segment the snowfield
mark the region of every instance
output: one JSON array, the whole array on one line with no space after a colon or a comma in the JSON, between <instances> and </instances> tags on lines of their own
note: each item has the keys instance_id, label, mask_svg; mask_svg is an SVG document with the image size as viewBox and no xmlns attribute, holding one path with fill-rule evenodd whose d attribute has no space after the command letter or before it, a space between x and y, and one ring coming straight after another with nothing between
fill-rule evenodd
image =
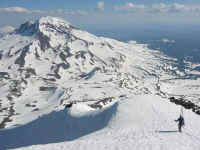
<instances>
[{"instance_id":1,"label":"snowfield","mask_svg":"<svg viewBox=\"0 0 200 150\"><path fill-rule=\"evenodd\" d=\"M4 35L0 39L0 149L53 149L51 150L107 149L162 150L195 150L200 149L200 121L199 117L200 111L199 95L200 89L199 73L193 69L198 68L198 64L188 64L185 68L181 70L177 67L178 60L166 56L158 51L151 50L145 45L132 41L125 43L113 39L102 37L98 37L75 27L63 19L51 17L44 17L34 22L29 21L23 24L17 29ZM177 122L173 121L178 118L180 114L181 105L185 107L184 114L186 125L182 133L177 132Z\"/></svg>"},{"instance_id":2,"label":"snowfield","mask_svg":"<svg viewBox=\"0 0 200 150\"><path fill-rule=\"evenodd\" d=\"M113 104L104 110L97 113L91 113L91 110L82 104L78 104L71 108L73 110L54 112L46 116L44 116L31 123L21 127L5 130L0 132L1 145L4 149L9 148L14 148L30 150L34 149L51 150L63 150L68 149L75 150L96 149L100 150L107 149L111 150L116 149L120 149L151 150L194 150L199 149L200 139L200 132L199 128L200 122L199 116L193 113L192 111L184 110L184 115L186 124L181 134L177 130L177 123L173 121L177 119L180 113L180 107L173 104L158 96L147 95L143 96L133 96L123 99L119 102ZM76 115L72 113L75 110Z\"/></svg>"}]
</instances>

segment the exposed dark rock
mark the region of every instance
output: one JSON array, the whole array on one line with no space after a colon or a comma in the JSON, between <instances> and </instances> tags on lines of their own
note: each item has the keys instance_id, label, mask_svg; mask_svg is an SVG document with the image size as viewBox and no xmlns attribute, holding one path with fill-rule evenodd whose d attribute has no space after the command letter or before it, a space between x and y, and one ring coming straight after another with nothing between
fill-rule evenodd
<instances>
[{"instance_id":1,"label":"exposed dark rock","mask_svg":"<svg viewBox=\"0 0 200 150\"><path fill-rule=\"evenodd\" d=\"M1 112L8 110L8 107L4 107L6 108L1 108L0 111Z\"/></svg>"},{"instance_id":2,"label":"exposed dark rock","mask_svg":"<svg viewBox=\"0 0 200 150\"><path fill-rule=\"evenodd\" d=\"M5 118L3 120L0 124L0 129L5 128L7 122L12 122L12 119L10 119L14 114L15 116L14 112L15 112L13 108L13 106L10 106L9 110L8 108L6 109L10 111L9 112L9 115Z\"/></svg>"},{"instance_id":3,"label":"exposed dark rock","mask_svg":"<svg viewBox=\"0 0 200 150\"><path fill-rule=\"evenodd\" d=\"M88 73L83 73L78 77L85 78L85 80L87 80L91 78L97 71L101 70L101 68L97 67L93 68L95 69L91 69L93 70Z\"/></svg>"},{"instance_id":4,"label":"exposed dark rock","mask_svg":"<svg viewBox=\"0 0 200 150\"><path fill-rule=\"evenodd\" d=\"M192 111L200 115L200 107L196 105L190 101L186 100L182 98L175 99L177 98L173 97L170 97L169 100L170 98L170 102L172 102L178 105L180 105L184 107L186 109L192 109Z\"/></svg>"},{"instance_id":5,"label":"exposed dark rock","mask_svg":"<svg viewBox=\"0 0 200 150\"><path fill-rule=\"evenodd\" d=\"M35 75L36 75L35 69L31 68L27 68L26 70L27 72L32 74Z\"/></svg>"},{"instance_id":6,"label":"exposed dark rock","mask_svg":"<svg viewBox=\"0 0 200 150\"><path fill-rule=\"evenodd\" d=\"M2 59L3 55L4 54L0 53L0 61Z\"/></svg>"},{"instance_id":7,"label":"exposed dark rock","mask_svg":"<svg viewBox=\"0 0 200 150\"><path fill-rule=\"evenodd\" d=\"M27 104L24 106L29 107L36 107L36 105Z\"/></svg>"},{"instance_id":8,"label":"exposed dark rock","mask_svg":"<svg viewBox=\"0 0 200 150\"><path fill-rule=\"evenodd\" d=\"M71 108L73 104L72 102L70 103L65 105L65 109Z\"/></svg>"},{"instance_id":9,"label":"exposed dark rock","mask_svg":"<svg viewBox=\"0 0 200 150\"><path fill-rule=\"evenodd\" d=\"M127 97L127 95L120 95L119 98Z\"/></svg>"},{"instance_id":10,"label":"exposed dark rock","mask_svg":"<svg viewBox=\"0 0 200 150\"><path fill-rule=\"evenodd\" d=\"M37 23L34 23L29 21L21 25L19 29L16 30L16 32L21 34L24 35L33 35L35 32L36 34L37 28L38 30L37 25L38 27Z\"/></svg>"},{"instance_id":11,"label":"exposed dark rock","mask_svg":"<svg viewBox=\"0 0 200 150\"><path fill-rule=\"evenodd\" d=\"M197 113L199 116L200 114L200 110L198 110L194 112Z\"/></svg>"},{"instance_id":12,"label":"exposed dark rock","mask_svg":"<svg viewBox=\"0 0 200 150\"><path fill-rule=\"evenodd\" d=\"M36 108L32 110L32 112L39 111L39 108Z\"/></svg>"},{"instance_id":13,"label":"exposed dark rock","mask_svg":"<svg viewBox=\"0 0 200 150\"><path fill-rule=\"evenodd\" d=\"M111 44L107 43L106 42L107 46L111 49L115 49L114 48Z\"/></svg>"},{"instance_id":14,"label":"exposed dark rock","mask_svg":"<svg viewBox=\"0 0 200 150\"><path fill-rule=\"evenodd\" d=\"M59 63L61 64L56 64L51 67L51 70L55 73L53 74L48 74L48 75L56 77L58 79L62 78L61 77L59 74L60 67L64 68L62 69L67 69L71 66L70 65L69 63L65 64L67 63Z\"/></svg>"},{"instance_id":15,"label":"exposed dark rock","mask_svg":"<svg viewBox=\"0 0 200 150\"><path fill-rule=\"evenodd\" d=\"M11 95L7 95L7 99L10 101L13 100L12 96Z\"/></svg>"},{"instance_id":16,"label":"exposed dark rock","mask_svg":"<svg viewBox=\"0 0 200 150\"><path fill-rule=\"evenodd\" d=\"M100 109L105 105L106 105L111 102L112 102L114 97L109 97L102 99L97 102L93 103L95 104L90 104L89 106L96 109Z\"/></svg>"},{"instance_id":17,"label":"exposed dark rock","mask_svg":"<svg viewBox=\"0 0 200 150\"><path fill-rule=\"evenodd\" d=\"M43 78L44 82L45 81L55 82L57 80L53 78L49 78L47 79L48 78Z\"/></svg>"},{"instance_id":18,"label":"exposed dark rock","mask_svg":"<svg viewBox=\"0 0 200 150\"><path fill-rule=\"evenodd\" d=\"M35 71L35 69L31 68L24 68L26 69L22 68L17 69L21 72L20 73L25 75L25 78L28 78L32 76L33 74L34 76L37 75Z\"/></svg>"},{"instance_id":19,"label":"exposed dark rock","mask_svg":"<svg viewBox=\"0 0 200 150\"><path fill-rule=\"evenodd\" d=\"M20 53L21 50L17 50L14 54L17 55L19 53Z\"/></svg>"},{"instance_id":20,"label":"exposed dark rock","mask_svg":"<svg viewBox=\"0 0 200 150\"><path fill-rule=\"evenodd\" d=\"M169 98L171 102L174 102L175 98L176 97L171 97Z\"/></svg>"},{"instance_id":21,"label":"exposed dark rock","mask_svg":"<svg viewBox=\"0 0 200 150\"><path fill-rule=\"evenodd\" d=\"M12 57L14 55L11 55L11 53L12 49L10 49L7 54L8 57Z\"/></svg>"},{"instance_id":22,"label":"exposed dark rock","mask_svg":"<svg viewBox=\"0 0 200 150\"><path fill-rule=\"evenodd\" d=\"M5 117L7 118L4 118L2 122L0 124L0 129L6 128L5 127L7 122L11 122L12 121L9 117Z\"/></svg>"},{"instance_id":23,"label":"exposed dark rock","mask_svg":"<svg viewBox=\"0 0 200 150\"><path fill-rule=\"evenodd\" d=\"M16 97L20 97L22 94L21 90L22 91L21 83L24 81L14 80L13 80L12 79L11 84L9 87L10 94Z\"/></svg>"},{"instance_id":24,"label":"exposed dark rock","mask_svg":"<svg viewBox=\"0 0 200 150\"><path fill-rule=\"evenodd\" d=\"M67 58L72 56L72 54L70 52L70 48L68 47L66 47L65 51L60 53L59 55L62 60L65 61L66 61Z\"/></svg>"},{"instance_id":25,"label":"exposed dark rock","mask_svg":"<svg viewBox=\"0 0 200 150\"><path fill-rule=\"evenodd\" d=\"M8 73L6 72L0 72L0 78L9 79L10 77Z\"/></svg>"},{"instance_id":26,"label":"exposed dark rock","mask_svg":"<svg viewBox=\"0 0 200 150\"><path fill-rule=\"evenodd\" d=\"M41 24L40 22L40 25L44 25L46 29L48 29L52 31L55 31L61 34L67 34L67 32L69 29L69 28L60 24L58 25L60 26L54 26L53 24L47 23L43 23Z\"/></svg>"},{"instance_id":27,"label":"exposed dark rock","mask_svg":"<svg viewBox=\"0 0 200 150\"><path fill-rule=\"evenodd\" d=\"M35 57L38 59L40 59L40 57L38 53L37 48L35 50Z\"/></svg>"},{"instance_id":28,"label":"exposed dark rock","mask_svg":"<svg viewBox=\"0 0 200 150\"><path fill-rule=\"evenodd\" d=\"M45 51L45 49L47 49L51 47L49 42L50 40L50 38L45 35L41 32L38 32L37 35L40 42L40 46L41 50Z\"/></svg>"},{"instance_id":29,"label":"exposed dark rock","mask_svg":"<svg viewBox=\"0 0 200 150\"><path fill-rule=\"evenodd\" d=\"M59 55L62 60L62 61L66 61L67 56L66 56L62 51Z\"/></svg>"},{"instance_id":30,"label":"exposed dark rock","mask_svg":"<svg viewBox=\"0 0 200 150\"><path fill-rule=\"evenodd\" d=\"M81 58L86 59L85 54L88 52L84 51L80 51L76 53L75 57L76 59Z\"/></svg>"},{"instance_id":31,"label":"exposed dark rock","mask_svg":"<svg viewBox=\"0 0 200 150\"><path fill-rule=\"evenodd\" d=\"M38 90L43 91L48 91L55 90L57 88L55 87L40 87L40 89Z\"/></svg>"},{"instance_id":32,"label":"exposed dark rock","mask_svg":"<svg viewBox=\"0 0 200 150\"><path fill-rule=\"evenodd\" d=\"M93 105L88 105L91 107L95 109L100 109L104 106L97 104L91 104Z\"/></svg>"},{"instance_id":33,"label":"exposed dark rock","mask_svg":"<svg viewBox=\"0 0 200 150\"><path fill-rule=\"evenodd\" d=\"M71 66L70 65L69 63L65 64L67 63L61 63L57 65L59 69L61 66L63 69L67 69Z\"/></svg>"},{"instance_id":34,"label":"exposed dark rock","mask_svg":"<svg viewBox=\"0 0 200 150\"><path fill-rule=\"evenodd\" d=\"M21 66L19 67L24 67L25 62L25 58L28 51L29 51L29 46L31 45L28 45L23 48L21 53L19 57L16 59L15 64L17 64Z\"/></svg>"}]
</instances>

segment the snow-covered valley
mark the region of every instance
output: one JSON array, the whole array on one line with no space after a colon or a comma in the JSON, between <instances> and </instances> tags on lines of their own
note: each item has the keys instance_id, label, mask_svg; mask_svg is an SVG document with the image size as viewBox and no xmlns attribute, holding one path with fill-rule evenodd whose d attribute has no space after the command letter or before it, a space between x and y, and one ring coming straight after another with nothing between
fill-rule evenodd
<instances>
[{"instance_id":1,"label":"snow-covered valley","mask_svg":"<svg viewBox=\"0 0 200 150\"><path fill-rule=\"evenodd\" d=\"M77 149L161 149L165 150L172 149L199 149L200 139L200 131L198 128L200 121L199 117L195 112L200 111L199 96L200 89L199 85L200 81L198 74L194 69L195 64L188 64L185 70L179 70L177 66L177 59L166 56L158 51L152 51L145 45L134 42L125 43L115 40L103 37L98 37L75 27L63 19L50 17L44 17L34 22L26 22L12 32L3 36L0 40L0 149ZM188 110L184 109L184 115L186 123L183 133L177 133L177 125L174 121L180 115L180 106L170 102L172 97L177 100L182 100L183 105L186 106L189 102L193 104Z\"/></svg>"}]
</instances>

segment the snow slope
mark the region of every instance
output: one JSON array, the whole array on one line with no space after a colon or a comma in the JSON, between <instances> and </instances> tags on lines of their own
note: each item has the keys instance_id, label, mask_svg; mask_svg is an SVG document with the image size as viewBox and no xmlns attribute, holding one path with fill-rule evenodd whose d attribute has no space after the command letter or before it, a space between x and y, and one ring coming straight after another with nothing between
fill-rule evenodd
<instances>
[{"instance_id":1,"label":"snow slope","mask_svg":"<svg viewBox=\"0 0 200 150\"><path fill-rule=\"evenodd\" d=\"M0 149L93 149L186 149L198 149L199 142L198 138L199 134L198 126L200 125L199 118L190 110L185 110L186 123L185 132L182 134L176 132L176 124L173 120L177 118L179 114L180 108L173 104L169 103L169 97L181 98L187 100L191 100L194 104L195 110L200 111L199 100L199 80L198 76L194 70L194 65L189 65L183 70L178 69L176 59L168 57L157 51L149 50L146 45L138 44L135 42L124 43L116 40L103 37L98 37L75 27L63 19L51 17L44 17L34 22L29 21L23 24L17 29L1 38L0 40ZM70 109L65 107L73 104Z\"/></svg>"},{"instance_id":2,"label":"snow slope","mask_svg":"<svg viewBox=\"0 0 200 150\"><path fill-rule=\"evenodd\" d=\"M23 24L13 32L0 38L0 114L0 128L5 128L22 125L34 120L40 115L47 114L59 108L64 108L65 105L73 101L74 103L84 101L90 104L104 99L117 98L130 92L135 94L154 93L161 93L157 89L158 78L167 79L174 77L173 68L166 71L165 66L169 67L174 64L173 59L165 56L156 51L150 51L145 45L124 43L116 40L102 37L97 37L85 31L78 29L63 19L51 17L44 17L34 22L29 21ZM57 97L56 99L51 97Z\"/></svg>"},{"instance_id":3,"label":"snow slope","mask_svg":"<svg viewBox=\"0 0 200 150\"><path fill-rule=\"evenodd\" d=\"M82 116L79 120L69 119L67 113L60 115L65 112L54 113L50 116L46 116L37 121L32 123L34 126L30 124L23 126L20 133L15 136L11 134L17 133L20 128L14 128L9 131L5 130L3 133L4 140L6 144L2 144L9 148L16 148L30 150L34 149L53 150L60 150L69 149L73 150L92 149L96 149L101 150L106 149L113 150L111 149L144 150L144 149L151 150L194 150L199 149L200 139L200 132L199 128L200 122L199 116L188 110L184 110L184 114L186 125L184 128L182 133L177 132L177 123L173 121L179 116L180 107L168 102L166 99L163 99L158 96L149 95L143 96L138 96L132 95L128 98L122 99L119 103L119 105L113 105L107 109L112 115L102 113L98 113L101 117L99 118L104 118L105 116L110 117L108 122L100 121L96 115L86 115L87 117ZM89 132L90 127L98 127L99 121L101 125L104 124L104 128L101 130L93 130L97 132ZM54 125L48 124L50 125L43 128L44 119L49 124L52 120ZM73 134L79 133L79 136L68 136L69 132ZM67 124L70 120L72 127L71 129ZM47 130L52 128L56 128L49 132L44 132ZM85 132L88 132L84 137L80 134ZM87 128L83 128L84 124L88 126ZM54 134L54 138L50 136ZM17 136L18 141L15 140ZM27 146L23 148L22 145ZM81 106L81 110L84 110ZM45 129L41 130L38 129ZM1 140L2 142L2 135Z\"/></svg>"},{"instance_id":4,"label":"snow slope","mask_svg":"<svg viewBox=\"0 0 200 150\"><path fill-rule=\"evenodd\" d=\"M0 141L1 149L7 149L27 146L32 145L42 144L55 143L67 141L72 141L78 138L96 131L101 129L107 125L109 121L112 117L116 113L118 104L115 102L108 106L103 109L99 110L95 110L88 106L84 104L75 104L71 109L67 110L54 111L47 115L38 118L38 119L23 126L18 127L0 131Z\"/></svg>"}]
</instances>

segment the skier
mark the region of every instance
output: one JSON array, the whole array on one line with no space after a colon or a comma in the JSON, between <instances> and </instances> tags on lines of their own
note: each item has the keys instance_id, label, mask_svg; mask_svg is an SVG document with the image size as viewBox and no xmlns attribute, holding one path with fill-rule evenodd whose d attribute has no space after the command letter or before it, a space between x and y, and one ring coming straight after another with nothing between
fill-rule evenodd
<instances>
[{"instance_id":1,"label":"skier","mask_svg":"<svg viewBox=\"0 0 200 150\"><path fill-rule=\"evenodd\" d=\"M178 122L178 128L179 132L182 132L182 128L184 125L184 119L182 115L180 115L180 117L176 120L174 121Z\"/></svg>"}]
</instances>

